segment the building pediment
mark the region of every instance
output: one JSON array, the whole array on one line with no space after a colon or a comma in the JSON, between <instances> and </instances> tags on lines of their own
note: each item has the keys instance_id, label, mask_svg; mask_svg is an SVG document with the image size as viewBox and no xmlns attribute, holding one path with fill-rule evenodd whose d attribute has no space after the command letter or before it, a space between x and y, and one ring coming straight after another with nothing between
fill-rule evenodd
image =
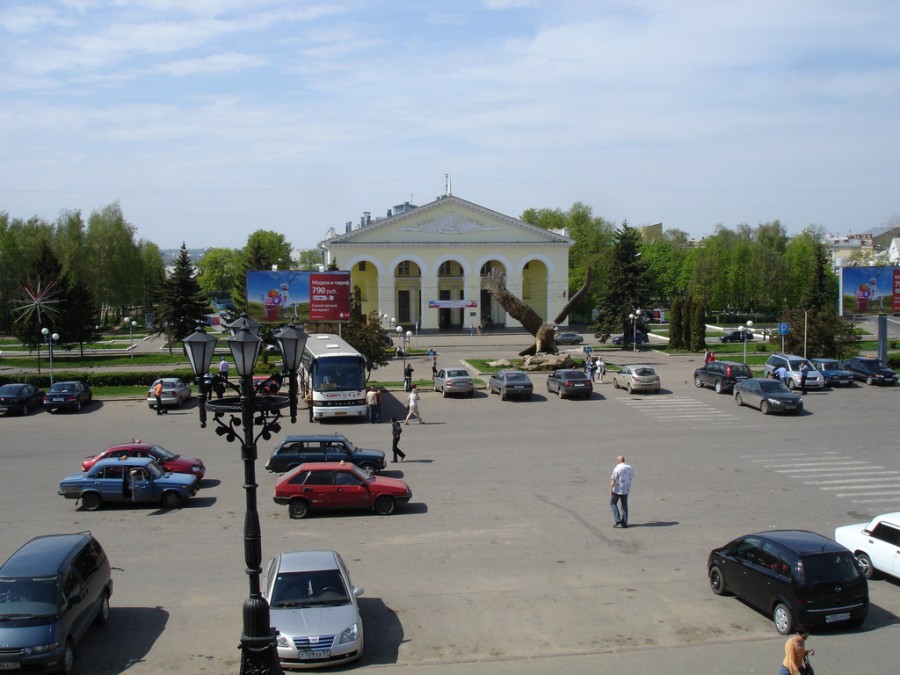
<instances>
[{"instance_id":1,"label":"building pediment","mask_svg":"<svg viewBox=\"0 0 900 675\"><path fill-rule=\"evenodd\" d=\"M429 245L452 244L471 244L478 245L491 244L572 245L573 240L556 232L548 231L453 196L445 196L425 205L395 216L379 220L322 242L325 247L336 245L361 245L422 244Z\"/></svg>"}]
</instances>

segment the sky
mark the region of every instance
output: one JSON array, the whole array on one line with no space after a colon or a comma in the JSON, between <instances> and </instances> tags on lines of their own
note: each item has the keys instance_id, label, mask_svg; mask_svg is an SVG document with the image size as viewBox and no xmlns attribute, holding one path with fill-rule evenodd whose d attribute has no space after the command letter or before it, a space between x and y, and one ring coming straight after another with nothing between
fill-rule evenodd
<instances>
[{"instance_id":1,"label":"sky","mask_svg":"<svg viewBox=\"0 0 900 675\"><path fill-rule=\"evenodd\" d=\"M40 217L53 223L64 210L89 214L117 201L139 237L165 248L241 247L255 229L280 231L295 248L314 248L331 226L340 233L366 211L380 218L396 203L428 204L449 189L457 196L515 218L530 208L566 209L581 201L607 221L637 226L659 222L701 238L717 228L780 221L790 235L814 225L838 236L866 231L900 220L900 3L889 0L709 0L4 0L0 5L0 208L12 218Z\"/></svg>"}]
</instances>

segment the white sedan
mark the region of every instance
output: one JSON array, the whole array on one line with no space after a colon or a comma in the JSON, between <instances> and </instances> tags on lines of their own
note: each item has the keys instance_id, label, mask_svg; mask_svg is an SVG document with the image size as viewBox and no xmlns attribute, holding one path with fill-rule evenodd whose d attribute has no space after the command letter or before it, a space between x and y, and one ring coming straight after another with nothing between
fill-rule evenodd
<instances>
[{"instance_id":1,"label":"white sedan","mask_svg":"<svg viewBox=\"0 0 900 675\"><path fill-rule=\"evenodd\" d=\"M836 528L834 539L854 553L865 572L866 578L871 579L879 572L895 577L900 577L900 512L893 512L874 517L870 522L844 526Z\"/></svg>"},{"instance_id":2,"label":"white sedan","mask_svg":"<svg viewBox=\"0 0 900 675\"><path fill-rule=\"evenodd\" d=\"M163 407L181 407L183 403L189 400L191 396L191 385L178 378L161 378L163 385L163 389L160 401ZM160 380L156 380L151 386L147 395L147 403L150 408L156 408L155 387Z\"/></svg>"}]
</instances>

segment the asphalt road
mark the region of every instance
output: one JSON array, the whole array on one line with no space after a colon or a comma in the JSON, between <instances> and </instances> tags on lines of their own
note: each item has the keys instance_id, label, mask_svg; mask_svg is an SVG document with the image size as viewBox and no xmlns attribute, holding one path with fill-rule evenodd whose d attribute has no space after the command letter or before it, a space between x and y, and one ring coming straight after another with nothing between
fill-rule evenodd
<instances>
[{"instance_id":1,"label":"asphalt road","mask_svg":"<svg viewBox=\"0 0 900 675\"><path fill-rule=\"evenodd\" d=\"M830 535L834 527L900 508L900 480L870 485L866 479L899 470L896 424L900 390L861 386L806 396L807 412L798 417L769 417L692 384L692 372L701 359L649 354L638 361L658 365L664 388L658 396L630 396L606 383L587 402L547 398L542 374L534 377L537 395L531 402L503 402L480 391L471 399L446 399L425 391L420 408L427 424L406 426L401 443L409 458L385 472L409 481L414 494L410 505L392 517L357 514L293 519L270 499L275 478L261 468L276 439L260 442L259 483L264 559L283 549L334 548L344 556L356 584L364 586L365 656L356 668L423 673L634 673L665 672L774 673L783 655L782 641L769 619L732 598L715 597L706 584L705 563L708 550L750 530L802 527ZM142 401L99 402L79 415L35 414L1 419L3 472L0 493L0 560L35 534L91 529L107 549L114 566L115 586L110 625L90 632L78 654L77 673L236 673L242 604L247 592L242 543L244 496L239 448L199 425L194 407L157 418ZM135 436L205 460L209 471L200 494L183 509L111 508L88 514L56 494L58 483L88 453ZM900 583L881 580L871 583L872 613L861 630L818 633L810 639L818 672L893 672L897 656ZM524 337L464 338L418 338L420 347L436 346L441 367L457 363L466 355L514 356ZM608 504L608 476L619 452L635 467L629 530L613 529ZM302 413L297 424L282 431L344 432L359 445L390 450L389 425L345 424L309 425ZM386 415L402 410L401 391L384 399ZM612 351L606 361L632 362L630 352ZM430 359L416 358L417 377L430 372ZM399 360L377 379L399 379Z\"/></svg>"}]
</instances>

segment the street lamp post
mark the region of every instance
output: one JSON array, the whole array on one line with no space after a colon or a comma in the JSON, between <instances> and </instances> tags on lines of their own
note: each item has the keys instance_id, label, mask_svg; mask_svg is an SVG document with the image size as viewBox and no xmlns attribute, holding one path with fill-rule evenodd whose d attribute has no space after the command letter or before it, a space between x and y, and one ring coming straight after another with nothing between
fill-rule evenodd
<instances>
[{"instance_id":1,"label":"street lamp post","mask_svg":"<svg viewBox=\"0 0 900 675\"><path fill-rule=\"evenodd\" d=\"M242 675L278 674L282 672L278 658L275 632L271 625L269 606L262 594L260 581L262 557L261 534L257 505L257 487L256 479L257 441L261 438L267 440L281 431L282 409L289 407L292 424L297 420L297 375L303 350L308 337L304 330L291 324L276 334L283 360L282 374L289 380L289 396L256 391L253 381L253 374L263 341L252 331L259 325L244 317L230 325L233 334L228 343L240 381L240 385L226 384L239 395L226 397L203 403L204 397L201 392L201 427L205 426L205 409L212 411L217 434L232 442L239 439L244 467L244 485L246 501L244 525L244 552L246 572L249 578L249 596L243 603L243 627L240 646ZM183 346L194 373L202 383L212 361L216 339L199 328L185 340Z\"/></svg>"},{"instance_id":2,"label":"street lamp post","mask_svg":"<svg viewBox=\"0 0 900 675\"><path fill-rule=\"evenodd\" d=\"M53 367L53 344L60 339L60 335L55 332L51 334L48 328L44 327L41 331L45 338L48 344L50 376L50 383L52 387L54 382Z\"/></svg>"},{"instance_id":3,"label":"street lamp post","mask_svg":"<svg viewBox=\"0 0 900 675\"><path fill-rule=\"evenodd\" d=\"M130 355L133 360L134 354L134 350L133 329L137 326L137 322L130 319L126 319L129 328L130 344Z\"/></svg>"},{"instance_id":4,"label":"street lamp post","mask_svg":"<svg viewBox=\"0 0 900 675\"><path fill-rule=\"evenodd\" d=\"M404 376L405 378L406 364L406 353L405 336L403 326L397 326L396 331L401 343L401 347L400 347L403 360L403 366Z\"/></svg>"},{"instance_id":5,"label":"street lamp post","mask_svg":"<svg viewBox=\"0 0 900 675\"><path fill-rule=\"evenodd\" d=\"M640 319L642 314L642 309L637 309L628 316L632 320L633 328L633 352L637 352L637 346L636 329L637 323Z\"/></svg>"},{"instance_id":6,"label":"street lamp post","mask_svg":"<svg viewBox=\"0 0 900 675\"><path fill-rule=\"evenodd\" d=\"M747 320L746 325L742 325L738 328L741 334L743 345L743 363L747 363L747 342L752 333L753 320Z\"/></svg>"}]
</instances>

